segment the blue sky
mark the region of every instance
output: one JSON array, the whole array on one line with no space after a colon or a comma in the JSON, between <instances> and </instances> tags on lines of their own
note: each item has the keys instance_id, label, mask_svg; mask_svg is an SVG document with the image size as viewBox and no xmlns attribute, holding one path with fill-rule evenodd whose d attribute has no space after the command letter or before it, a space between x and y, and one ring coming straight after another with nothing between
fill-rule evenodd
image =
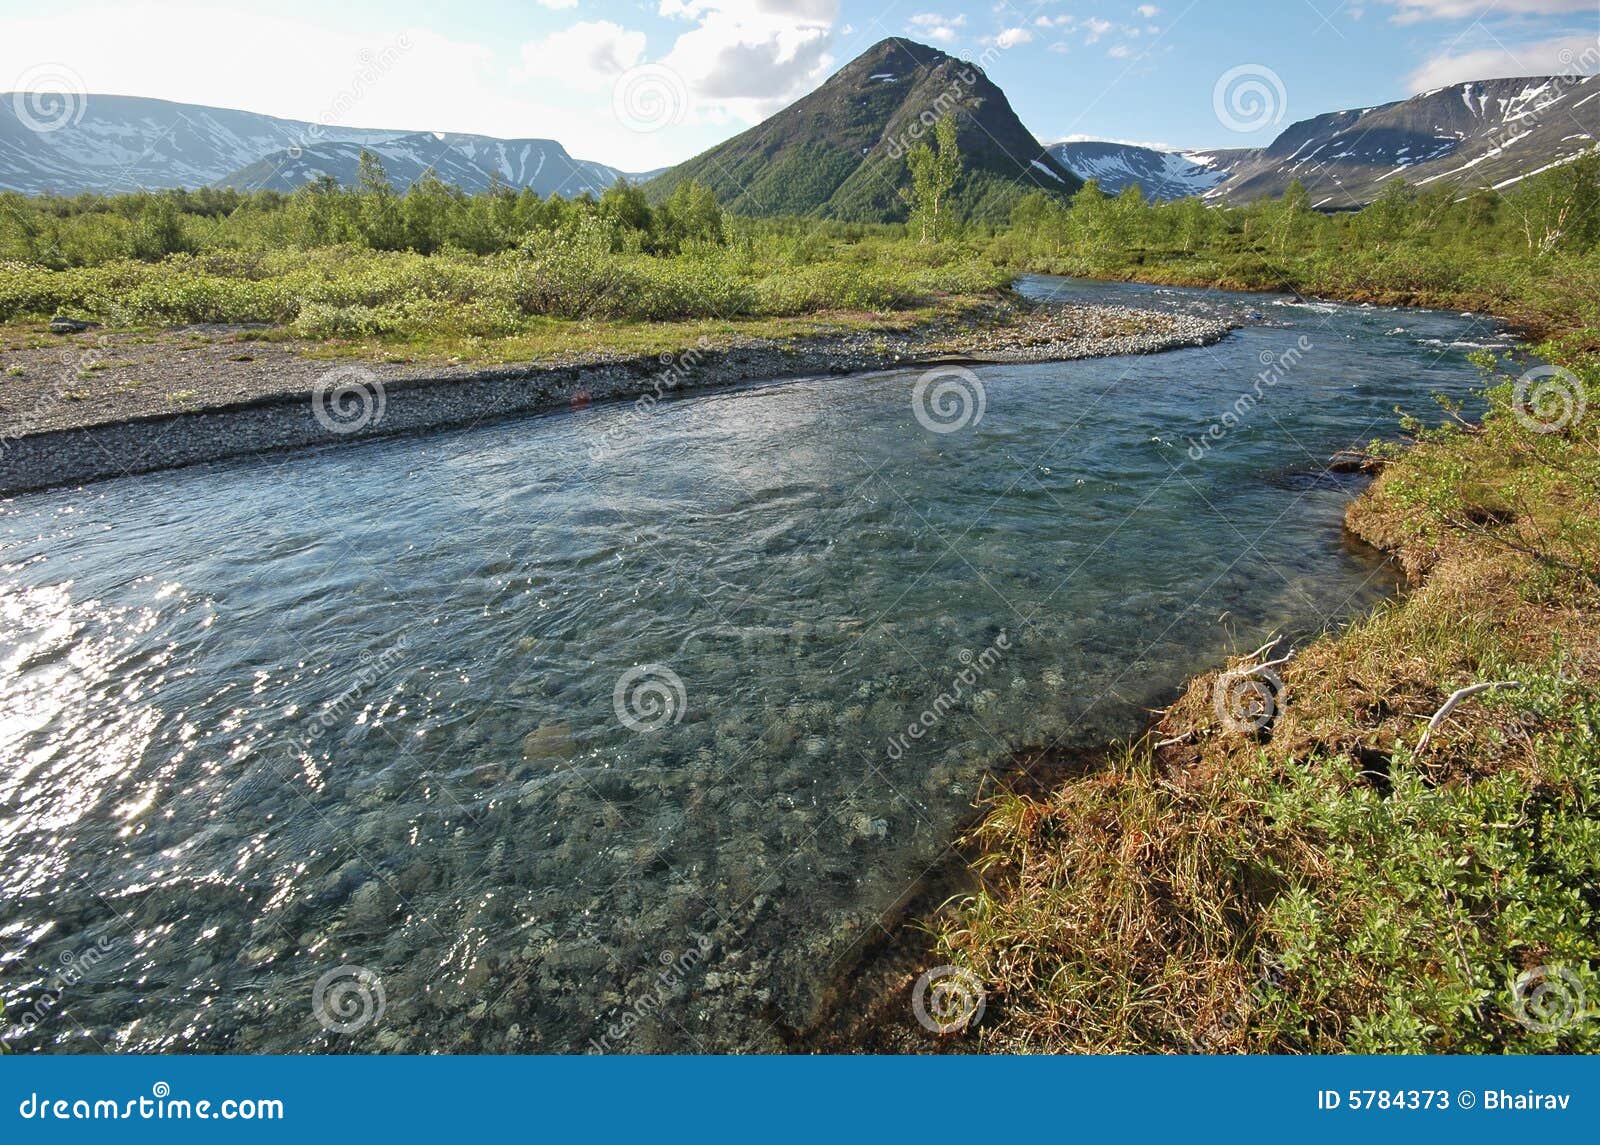
<instances>
[{"instance_id":1,"label":"blue sky","mask_svg":"<svg viewBox=\"0 0 1600 1145\"><path fill-rule=\"evenodd\" d=\"M419 0L294 0L225 4L133 0L125 4L0 0L0 88L80 85L85 91L156 96L343 124L557 138L574 154L636 171L681 160L757 121L816 85L860 51L887 35L906 35L974 60L989 51L988 73L1007 92L1024 122L1045 142L1075 136L1163 143L1192 149L1263 144L1292 121L1330 109L1374 104L1461 79L1600 68L1600 0L1164 0L1151 4L1098 0L498 0L447 5Z\"/></svg>"}]
</instances>

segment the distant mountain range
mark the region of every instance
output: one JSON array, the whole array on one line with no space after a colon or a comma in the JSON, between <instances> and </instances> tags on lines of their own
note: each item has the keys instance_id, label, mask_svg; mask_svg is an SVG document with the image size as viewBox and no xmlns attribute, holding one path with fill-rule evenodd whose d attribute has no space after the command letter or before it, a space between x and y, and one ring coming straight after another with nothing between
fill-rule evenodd
<instances>
[{"instance_id":1,"label":"distant mountain range","mask_svg":"<svg viewBox=\"0 0 1600 1145\"><path fill-rule=\"evenodd\" d=\"M898 220L908 213L899 191L910 183L904 153L921 139L932 142L927 123L942 113L955 115L964 168L953 194L953 205L964 216L1002 219L1021 197L1034 189L1064 195L1075 191L1082 182L1057 162L1021 123L1002 91L977 66L907 39L891 38L877 43L808 95L753 128L666 172L646 187L647 194L661 199L680 183L691 178L711 186L728 209L748 215L804 215L853 221Z\"/></svg>"},{"instance_id":2,"label":"distant mountain range","mask_svg":"<svg viewBox=\"0 0 1600 1145\"><path fill-rule=\"evenodd\" d=\"M1454 85L1376 107L1327 113L1289 126L1267 148L1214 150L1203 154L1160 151L1138 146L1101 143L1061 143L1051 153L1083 178L1096 178L1112 194L1134 181L1152 198L1169 199L1199 194L1212 201L1242 202L1281 194L1292 180L1299 179L1309 190L1311 202L1324 209L1354 208L1372 201L1393 178L1424 186L1442 183L1462 188L1506 187L1594 148L1600 130L1600 76L1569 76L1485 80Z\"/></svg>"},{"instance_id":3,"label":"distant mountain range","mask_svg":"<svg viewBox=\"0 0 1600 1145\"><path fill-rule=\"evenodd\" d=\"M810 94L740 135L666 171L627 174L604 164L575 159L557 141L323 126L260 114L126 96L88 95L54 131L36 131L17 113L28 97L0 93L0 189L65 193L215 185L289 191L323 175L353 183L361 149L377 152L396 186L409 186L427 169L472 193L496 181L548 195L598 194L621 178L643 183L658 202L688 178L707 183L735 213L878 221L904 219L905 151L924 137L931 116L954 112L965 166L952 205L967 217L999 219L1029 190L1067 196L1091 177L1112 194L1135 182L1150 197L1163 200L1198 195L1211 202L1241 202L1278 195L1298 178L1321 209L1348 209L1372 201L1393 178L1424 186L1505 187L1593 148L1600 137L1600 77L1538 77L1461 83L1381 106L1328 113L1294 123L1265 148L1177 151L1093 140L1041 147L982 68L911 40L891 37L875 45Z\"/></svg>"},{"instance_id":4,"label":"distant mountain range","mask_svg":"<svg viewBox=\"0 0 1600 1145\"><path fill-rule=\"evenodd\" d=\"M1053 144L1049 150L1058 161L1084 180L1095 179L1103 190L1115 195L1131 184L1137 184L1148 199L1162 201L1202 195L1227 178L1228 173L1213 166L1214 156L1194 155L1137 145L1095 141L1075 141Z\"/></svg>"},{"instance_id":5,"label":"distant mountain range","mask_svg":"<svg viewBox=\"0 0 1600 1145\"><path fill-rule=\"evenodd\" d=\"M496 179L503 185L518 189L527 187L546 197L553 193L569 197L587 191L597 195L623 178L636 182L647 180L658 172L628 174L604 164L574 159L556 141L540 139L504 140L486 136L431 133L405 133L380 141L327 141L271 153L217 181L220 185L245 190L292 190L320 176L329 176L344 184L354 184L361 150L373 151L381 159L392 183L401 188L409 186L431 168L440 179L471 193L487 190Z\"/></svg>"},{"instance_id":6,"label":"distant mountain range","mask_svg":"<svg viewBox=\"0 0 1600 1145\"><path fill-rule=\"evenodd\" d=\"M444 179L472 192L487 189L493 175L514 188L530 187L542 195L600 193L625 174L610 166L572 158L559 143L543 139L502 140L484 136L330 127L254 113L127 96L89 95L81 103L82 118L67 118L51 131L36 131L17 115L18 97L0 93L0 188L32 193L125 192L134 190L215 185L289 191L323 174L353 183L357 158L363 147L378 154L396 186L406 187L431 166ZM626 176L641 181L656 172Z\"/></svg>"}]
</instances>

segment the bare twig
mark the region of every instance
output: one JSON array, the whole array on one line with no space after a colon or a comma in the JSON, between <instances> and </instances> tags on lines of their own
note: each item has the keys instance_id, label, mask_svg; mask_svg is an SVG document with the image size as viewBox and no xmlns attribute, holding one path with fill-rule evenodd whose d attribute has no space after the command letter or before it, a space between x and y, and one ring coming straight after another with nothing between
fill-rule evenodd
<instances>
[{"instance_id":1,"label":"bare twig","mask_svg":"<svg viewBox=\"0 0 1600 1145\"><path fill-rule=\"evenodd\" d=\"M1518 681L1494 681L1475 684L1459 689L1450 695L1445 702L1431 718L1417 746L1415 755L1421 756L1426 749L1434 733L1459 703L1466 699L1483 692L1496 689L1520 689L1523 685Z\"/></svg>"},{"instance_id":2,"label":"bare twig","mask_svg":"<svg viewBox=\"0 0 1600 1145\"><path fill-rule=\"evenodd\" d=\"M1238 676L1248 676L1260 673L1286 664L1295 658L1296 652L1292 649L1289 653L1277 659L1269 661L1250 667L1240 669L1228 674Z\"/></svg>"}]
</instances>

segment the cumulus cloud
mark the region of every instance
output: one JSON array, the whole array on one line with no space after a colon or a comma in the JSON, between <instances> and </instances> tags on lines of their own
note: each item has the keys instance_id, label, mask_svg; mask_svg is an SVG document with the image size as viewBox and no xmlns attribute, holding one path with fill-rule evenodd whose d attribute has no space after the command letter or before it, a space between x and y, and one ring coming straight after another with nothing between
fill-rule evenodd
<instances>
[{"instance_id":1,"label":"cumulus cloud","mask_svg":"<svg viewBox=\"0 0 1600 1145\"><path fill-rule=\"evenodd\" d=\"M1109 21L1097 18L1091 18L1084 21L1083 26L1086 33L1084 41L1086 45L1094 45L1107 33L1113 29L1113 24Z\"/></svg>"},{"instance_id":2,"label":"cumulus cloud","mask_svg":"<svg viewBox=\"0 0 1600 1145\"><path fill-rule=\"evenodd\" d=\"M1594 0L1380 0L1397 10L1393 18L1396 22L1409 23L1433 19L1443 20L1464 18L1548 15L1595 11Z\"/></svg>"},{"instance_id":3,"label":"cumulus cloud","mask_svg":"<svg viewBox=\"0 0 1600 1145\"><path fill-rule=\"evenodd\" d=\"M599 90L612 84L618 75L639 62L645 50L646 40L644 33L625 29L610 21L579 22L538 41L527 43L521 50L524 78L531 82L552 81L587 90Z\"/></svg>"},{"instance_id":4,"label":"cumulus cloud","mask_svg":"<svg viewBox=\"0 0 1600 1145\"><path fill-rule=\"evenodd\" d=\"M950 17L934 13L920 13L910 16L909 23L915 35L940 43L951 43L956 40L959 29L966 25L966 17L963 13Z\"/></svg>"},{"instance_id":5,"label":"cumulus cloud","mask_svg":"<svg viewBox=\"0 0 1600 1145\"><path fill-rule=\"evenodd\" d=\"M993 43L1003 49L1008 49L1019 44L1027 43L1033 41L1033 33L1025 28L1017 27L1005 28L993 38Z\"/></svg>"},{"instance_id":6,"label":"cumulus cloud","mask_svg":"<svg viewBox=\"0 0 1600 1145\"><path fill-rule=\"evenodd\" d=\"M1580 72L1591 73L1600 70L1600 42L1594 36L1581 35L1562 37L1510 47L1500 46L1456 53L1442 53L1427 60L1407 78L1410 91L1420 92L1473 80Z\"/></svg>"},{"instance_id":7,"label":"cumulus cloud","mask_svg":"<svg viewBox=\"0 0 1600 1145\"><path fill-rule=\"evenodd\" d=\"M813 87L825 76L833 61L830 51L839 5L836 0L661 0L660 14L692 20L696 26L680 35L661 62L683 78L697 104L710 114L726 114L753 122Z\"/></svg>"},{"instance_id":8,"label":"cumulus cloud","mask_svg":"<svg viewBox=\"0 0 1600 1145\"><path fill-rule=\"evenodd\" d=\"M1159 14L1160 10L1158 6L1151 4L1144 4L1137 7L1135 10L1137 14L1147 20L1152 19Z\"/></svg>"}]
</instances>

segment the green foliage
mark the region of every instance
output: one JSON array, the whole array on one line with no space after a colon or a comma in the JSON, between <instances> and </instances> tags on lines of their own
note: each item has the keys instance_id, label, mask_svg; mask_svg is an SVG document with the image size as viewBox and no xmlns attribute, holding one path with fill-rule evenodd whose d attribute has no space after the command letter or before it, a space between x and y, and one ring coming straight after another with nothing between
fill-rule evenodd
<instances>
[{"instance_id":1,"label":"green foliage","mask_svg":"<svg viewBox=\"0 0 1600 1145\"><path fill-rule=\"evenodd\" d=\"M1281 198L1237 206L1209 206L1199 199L1147 204L1127 192L1113 200L1091 179L1062 213L1033 198L1013 214L1011 230L994 241L997 258L1039 271L1106 277L1128 277L1241 289L1279 289L1378 302L1451 306L1488 310L1547 329L1597 322L1600 309L1600 154L1593 154L1525 179L1504 193L1480 189L1464 196L1457 186L1435 185L1420 191L1398 179L1387 182L1378 200L1363 210L1330 214L1318 212L1302 184L1292 183Z\"/></svg>"},{"instance_id":2,"label":"green foliage","mask_svg":"<svg viewBox=\"0 0 1600 1145\"><path fill-rule=\"evenodd\" d=\"M920 141L907 152L906 159L912 183L904 194L911 208L913 224L924 244L941 240L949 196L961 173L962 165L955 120L948 114L939 118L935 126L935 147Z\"/></svg>"}]
</instances>

